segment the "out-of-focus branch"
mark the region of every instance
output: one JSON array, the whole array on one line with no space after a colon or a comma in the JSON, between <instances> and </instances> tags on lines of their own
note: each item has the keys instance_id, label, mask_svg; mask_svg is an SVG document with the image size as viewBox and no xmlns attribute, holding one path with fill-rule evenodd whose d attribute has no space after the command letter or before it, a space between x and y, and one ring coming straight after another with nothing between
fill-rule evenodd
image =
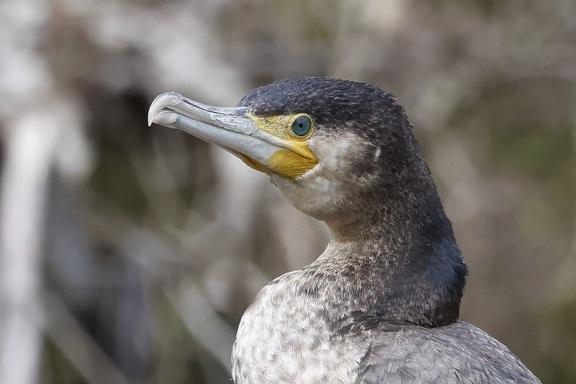
<instances>
[{"instance_id":1,"label":"out-of-focus branch","mask_svg":"<svg viewBox=\"0 0 576 384\"><path fill-rule=\"evenodd\" d=\"M192 335L199 340L202 345L215 357L217 361L229 371L231 370L231 360L230 355L235 337L235 332L216 313L200 289L193 283L186 285L182 292L176 293L165 290L164 292Z\"/></svg>"},{"instance_id":2,"label":"out-of-focus branch","mask_svg":"<svg viewBox=\"0 0 576 384\"><path fill-rule=\"evenodd\" d=\"M50 115L50 111L34 111L14 121L7 131L5 144L6 150L5 165L2 180L2 194L0 202L0 331L0 382L6 384L31 384L36 382L41 345L42 307L39 295L41 279L44 206L52 160L55 150L59 128L58 120Z\"/></svg>"},{"instance_id":3,"label":"out-of-focus branch","mask_svg":"<svg viewBox=\"0 0 576 384\"><path fill-rule=\"evenodd\" d=\"M47 317L46 326L46 331L47 335L67 358L89 384L104 384L109 383L124 384L128 384L129 382L119 369L115 366L101 349L90 336L86 332L64 304L61 299L53 295L44 295L43 298L45 300Z\"/></svg>"}]
</instances>

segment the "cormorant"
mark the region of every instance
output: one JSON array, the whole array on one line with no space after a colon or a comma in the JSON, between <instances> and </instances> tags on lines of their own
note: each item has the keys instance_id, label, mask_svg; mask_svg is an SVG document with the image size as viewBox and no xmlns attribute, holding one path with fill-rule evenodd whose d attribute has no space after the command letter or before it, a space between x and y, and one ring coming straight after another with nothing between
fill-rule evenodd
<instances>
[{"instance_id":1,"label":"cormorant","mask_svg":"<svg viewBox=\"0 0 576 384\"><path fill-rule=\"evenodd\" d=\"M182 130L230 151L251 167L267 174L289 202L301 211L327 224L332 237L325 251L310 265L276 278L262 290L242 317L232 354L233 378L236 384L255 383L539 383L538 379L502 344L478 328L458 320L467 269L427 165L420 155L410 122L394 96L368 84L320 77L285 79L256 89L242 99L236 108L223 108L204 105L172 92L159 95L150 107L148 122Z\"/></svg>"}]
</instances>

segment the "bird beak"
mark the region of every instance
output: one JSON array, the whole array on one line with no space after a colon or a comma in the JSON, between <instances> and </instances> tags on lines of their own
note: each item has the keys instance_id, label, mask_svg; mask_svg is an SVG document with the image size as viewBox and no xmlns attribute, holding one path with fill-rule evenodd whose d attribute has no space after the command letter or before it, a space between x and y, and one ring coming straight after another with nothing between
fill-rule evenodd
<instances>
[{"instance_id":1,"label":"bird beak","mask_svg":"<svg viewBox=\"0 0 576 384\"><path fill-rule=\"evenodd\" d=\"M148 115L148 125L155 123L166 127L179 129L201 139L219 146L234 154L251 167L262 172L267 172L269 160L280 151L289 149L287 144L283 140L260 129L255 122L248 114L248 108L243 107L233 108L226 108L210 106L191 100L175 92L168 92L160 95L152 102Z\"/></svg>"}]
</instances>

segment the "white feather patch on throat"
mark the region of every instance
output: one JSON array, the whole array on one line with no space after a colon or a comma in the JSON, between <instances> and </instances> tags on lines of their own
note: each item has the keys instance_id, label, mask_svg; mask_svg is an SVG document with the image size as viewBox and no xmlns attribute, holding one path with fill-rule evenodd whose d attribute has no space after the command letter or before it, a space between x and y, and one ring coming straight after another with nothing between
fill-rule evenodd
<instances>
[{"instance_id":1,"label":"white feather patch on throat","mask_svg":"<svg viewBox=\"0 0 576 384\"><path fill-rule=\"evenodd\" d=\"M349 190L345 184L354 172L353 166L362 152L367 150L367 142L355 134L347 132L336 135L326 135L310 138L308 145L318 159L318 164L312 169L296 179L287 179L277 175L272 175L271 180L281 191L287 200L299 210L320 220L325 220L332 210L345 203L350 199Z\"/></svg>"}]
</instances>

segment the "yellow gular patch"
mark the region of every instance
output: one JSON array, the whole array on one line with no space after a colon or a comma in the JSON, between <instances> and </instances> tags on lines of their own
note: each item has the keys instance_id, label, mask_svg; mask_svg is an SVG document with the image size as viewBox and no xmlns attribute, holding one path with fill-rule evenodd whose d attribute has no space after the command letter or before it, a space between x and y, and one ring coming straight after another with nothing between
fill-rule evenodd
<instances>
[{"instance_id":1,"label":"yellow gular patch","mask_svg":"<svg viewBox=\"0 0 576 384\"><path fill-rule=\"evenodd\" d=\"M314 167L317 163L316 159L311 159L305 158L294 152L287 150L280 150L271 156L269 160L269 167L277 173L292 178L296 178L302 175Z\"/></svg>"},{"instance_id":2,"label":"yellow gular patch","mask_svg":"<svg viewBox=\"0 0 576 384\"><path fill-rule=\"evenodd\" d=\"M286 177L295 178L301 176L315 166L318 162L315 156L309 148L307 142L314 130L313 128L305 137L299 137L293 133L291 127L295 115L282 115L265 117L261 117L249 114L248 117L255 121L257 125L261 130L278 138L285 144L285 148L274 153L268 160L267 166L273 171Z\"/></svg>"}]
</instances>

